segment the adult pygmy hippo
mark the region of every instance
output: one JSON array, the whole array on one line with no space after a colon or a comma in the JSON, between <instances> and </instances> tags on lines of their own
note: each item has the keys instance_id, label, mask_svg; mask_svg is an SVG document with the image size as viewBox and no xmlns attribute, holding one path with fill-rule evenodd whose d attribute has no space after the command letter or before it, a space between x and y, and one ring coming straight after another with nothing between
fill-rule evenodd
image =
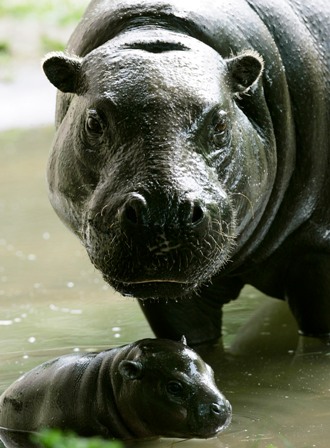
<instances>
[{"instance_id":1,"label":"adult pygmy hippo","mask_svg":"<svg viewBox=\"0 0 330 448\"><path fill-rule=\"evenodd\" d=\"M8 388L0 398L0 426L12 430L37 431L46 427L69 429L83 436L99 435L107 438L111 437L127 439L160 436L188 438L192 437L207 438L214 436L229 424L231 417L231 406L215 385L212 369L191 349L186 345L184 338L180 343L169 340L155 339L145 339L123 346L98 353L66 355L45 363L25 374Z\"/></svg>"},{"instance_id":2,"label":"adult pygmy hippo","mask_svg":"<svg viewBox=\"0 0 330 448\"><path fill-rule=\"evenodd\" d=\"M330 204L329 147L329 28L330 4L328 0L194 0L93 0L72 36L65 53L52 53L46 57L43 66L47 77L59 90L56 117L57 129L48 169L50 199L59 216L84 244L91 260L111 285L123 294L137 297L156 335L175 339L185 333L190 344L217 340L221 335L222 305L237 297L246 282L274 297L287 300L303 334L328 339L330 332Z\"/></svg>"}]
</instances>

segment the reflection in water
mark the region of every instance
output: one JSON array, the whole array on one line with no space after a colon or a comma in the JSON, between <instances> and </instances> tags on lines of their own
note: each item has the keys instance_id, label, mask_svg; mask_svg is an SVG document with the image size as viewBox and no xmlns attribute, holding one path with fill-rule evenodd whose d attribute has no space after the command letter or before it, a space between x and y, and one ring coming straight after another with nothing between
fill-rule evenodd
<instances>
[{"instance_id":1,"label":"reflection in water","mask_svg":"<svg viewBox=\"0 0 330 448\"><path fill-rule=\"evenodd\" d=\"M0 133L0 165L5 168L1 174L0 205L1 220L0 235L0 340L0 392L23 373L48 359L71 352L99 350L153 335L134 299L125 299L111 290L92 266L79 242L63 227L48 203L44 178L47 153L52 137L52 129ZM295 357L297 340L295 324L283 303L266 298L251 288L244 288L243 297L225 307L224 340L227 349L231 346L232 355L225 358L218 347L201 349L206 361L215 369L218 385L233 405L233 420L230 428L216 439L180 441L159 440L139 443L140 447L253 448L328 448L330 437L330 388L329 361L325 356Z\"/></svg>"}]
</instances>

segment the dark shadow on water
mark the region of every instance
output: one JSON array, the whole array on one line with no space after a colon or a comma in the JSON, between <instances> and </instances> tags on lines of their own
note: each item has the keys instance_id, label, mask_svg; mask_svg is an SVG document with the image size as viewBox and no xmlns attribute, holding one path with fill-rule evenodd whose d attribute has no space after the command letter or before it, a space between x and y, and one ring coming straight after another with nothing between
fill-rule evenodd
<instances>
[{"instance_id":1,"label":"dark shadow on water","mask_svg":"<svg viewBox=\"0 0 330 448\"><path fill-rule=\"evenodd\" d=\"M225 394L233 406L233 418L231 427L219 438L231 447L239 447L244 442L244 448L312 448L328 448L330 437L329 420L330 422L330 350L316 341L299 337L296 324L286 304L282 302L269 300L264 303L238 331L234 340L224 356L221 348L213 347L202 350L204 359L213 367L219 387ZM312 348L304 353L301 348L310 346Z\"/></svg>"}]
</instances>

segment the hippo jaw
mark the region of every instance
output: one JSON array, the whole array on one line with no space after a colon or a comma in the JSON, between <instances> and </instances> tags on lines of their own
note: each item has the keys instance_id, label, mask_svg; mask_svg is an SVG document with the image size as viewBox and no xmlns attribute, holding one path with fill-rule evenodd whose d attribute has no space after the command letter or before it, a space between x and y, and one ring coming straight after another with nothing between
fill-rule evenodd
<instances>
[{"instance_id":1,"label":"hippo jaw","mask_svg":"<svg viewBox=\"0 0 330 448\"><path fill-rule=\"evenodd\" d=\"M129 297L135 297L141 299L139 300L154 298L154 299L163 298L178 298L198 289L198 283L181 282L173 280L152 280L124 283L122 283L115 280L109 279L104 275L105 280L124 296Z\"/></svg>"}]
</instances>

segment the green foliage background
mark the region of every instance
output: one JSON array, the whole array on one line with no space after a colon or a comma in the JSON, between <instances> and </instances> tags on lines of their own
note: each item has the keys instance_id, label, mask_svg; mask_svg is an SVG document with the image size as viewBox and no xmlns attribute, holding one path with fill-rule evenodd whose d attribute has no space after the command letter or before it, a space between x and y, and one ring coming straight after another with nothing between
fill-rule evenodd
<instances>
[{"instance_id":1,"label":"green foliage background","mask_svg":"<svg viewBox=\"0 0 330 448\"><path fill-rule=\"evenodd\" d=\"M46 448L124 448L123 444L118 441L106 441L99 438L85 438L77 437L74 433L65 434L58 430L47 430L38 435L33 437L33 441L38 443L39 446Z\"/></svg>"}]
</instances>

